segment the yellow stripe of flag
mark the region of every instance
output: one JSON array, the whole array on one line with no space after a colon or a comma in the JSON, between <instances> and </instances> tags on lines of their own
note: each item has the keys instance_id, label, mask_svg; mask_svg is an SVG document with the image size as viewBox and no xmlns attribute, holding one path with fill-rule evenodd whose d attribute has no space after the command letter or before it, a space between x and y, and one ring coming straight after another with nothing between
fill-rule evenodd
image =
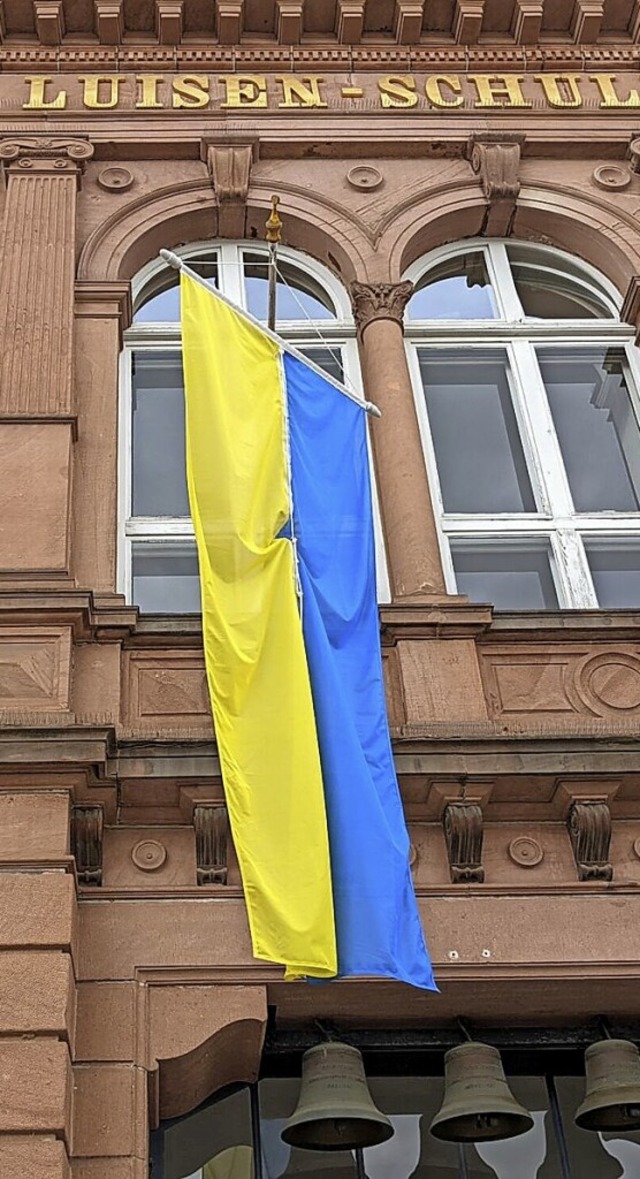
<instances>
[{"instance_id":1,"label":"yellow stripe of flag","mask_svg":"<svg viewBox=\"0 0 640 1179\"><path fill-rule=\"evenodd\" d=\"M244 885L254 956L285 964L288 976L331 977L338 971L326 816L313 706L295 587L292 543L278 536L290 513L285 440L283 375L278 345L204 287L183 273L181 277L183 360L185 379L189 495L199 557L206 668L230 819Z\"/></svg>"}]
</instances>

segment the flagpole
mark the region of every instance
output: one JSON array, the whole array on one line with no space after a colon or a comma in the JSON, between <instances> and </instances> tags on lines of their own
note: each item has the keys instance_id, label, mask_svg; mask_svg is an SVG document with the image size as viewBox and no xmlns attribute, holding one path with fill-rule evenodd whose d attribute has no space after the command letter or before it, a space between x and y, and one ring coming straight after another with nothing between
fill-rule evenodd
<instances>
[{"instance_id":1,"label":"flagpole","mask_svg":"<svg viewBox=\"0 0 640 1179\"><path fill-rule=\"evenodd\" d=\"M381 418L381 410L373 403L363 399L346 387L334 377L319 366L309 357L300 352L292 343L282 338L244 309L238 306L228 297L214 287L189 267L178 255L166 249L160 249L159 254L165 262L177 271L183 271L194 281L205 288L216 298L230 307L240 316L255 326L258 330L271 337L280 348L300 360L309 368L331 385L340 393L355 403L371 416Z\"/></svg>"},{"instance_id":2,"label":"flagpole","mask_svg":"<svg viewBox=\"0 0 640 1179\"><path fill-rule=\"evenodd\" d=\"M270 331L275 331L276 325L277 301L277 248L281 241L282 221L278 213L278 206L280 199L276 194L271 196L271 213L265 224L266 235L269 251L268 276L268 310L267 323Z\"/></svg>"}]
</instances>

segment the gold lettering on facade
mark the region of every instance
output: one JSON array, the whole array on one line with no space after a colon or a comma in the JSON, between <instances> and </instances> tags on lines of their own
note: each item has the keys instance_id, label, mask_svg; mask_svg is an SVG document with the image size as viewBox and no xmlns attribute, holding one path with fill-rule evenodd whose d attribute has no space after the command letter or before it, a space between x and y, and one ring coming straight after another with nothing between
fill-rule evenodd
<instances>
[{"instance_id":1,"label":"gold lettering on facade","mask_svg":"<svg viewBox=\"0 0 640 1179\"><path fill-rule=\"evenodd\" d=\"M167 80L163 75L147 74L141 74L136 76L136 81L140 89L138 99L136 102L136 108L145 109L162 109L165 104L158 97L158 87L160 83Z\"/></svg>"},{"instance_id":2,"label":"gold lettering on facade","mask_svg":"<svg viewBox=\"0 0 640 1179\"><path fill-rule=\"evenodd\" d=\"M524 98L521 87L523 76L507 74L501 75L475 74L468 74L469 81L475 86L477 93L477 98L474 103L474 107L487 108L498 108L502 107L519 108L529 108L533 104Z\"/></svg>"},{"instance_id":3,"label":"gold lettering on facade","mask_svg":"<svg viewBox=\"0 0 640 1179\"><path fill-rule=\"evenodd\" d=\"M415 91L416 86L414 78L410 75L388 75L378 80L378 85L382 108L411 108L417 105L418 97Z\"/></svg>"},{"instance_id":4,"label":"gold lettering on facade","mask_svg":"<svg viewBox=\"0 0 640 1179\"><path fill-rule=\"evenodd\" d=\"M32 110L65 109L67 102L67 92L63 90L59 91L55 98L47 101L46 94L47 87L54 80L49 76L25 76L25 82L30 86L28 101L22 104L23 109Z\"/></svg>"},{"instance_id":5,"label":"gold lettering on facade","mask_svg":"<svg viewBox=\"0 0 640 1179\"><path fill-rule=\"evenodd\" d=\"M640 108L640 95L637 89L630 88L628 97L622 100L618 95L615 88L616 76L611 74L590 75L590 80L596 84L600 92L602 100L599 107L612 109L629 108Z\"/></svg>"},{"instance_id":6,"label":"gold lettering on facade","mask_svg":"<svg viewBox=\"0 0 640 1179\"><path fill-rule=\"evenodd\" d=\"M208 106L210 101L209 84L209 79L206 75L196 74L194 75L181 75L174 79L172 85L172 106L177 109L189 109L202 108Z\"/></svg>"},{"instance_id":7,"label":"gold lettering on facade","mask_svg":"<svg viewBox=\"0 0 640 1179\"><path fill-rule=\"evenodd\" d=\"M570 74L564 75L542 74L534 76L534 80L542 85L546 100L550 106L557 108L579 108L584 105L579 86L580 79L578 75Z\"/></svg>"},{"instance_id":8,"label":"gold lettering on facade","mask_svg":"<svg viewBox=\"0 0 640 1179\"><path fill-rule=\"evenodd\" d=\"M119 88L124 79L122 75L81 75L78 80L83 83L83 104L86 108L103 110L115 108L118 104L119 98Z\"/></svg>"},{"instance_id":9,"label":"gold lettering on facade","mask_svg":"<svg viewBox=\"0 0 640 1179\"><path fill-rule=\"evenodd\" d=\"M297 77L289 74L276 76L276 80L282 87L282 100L277 104L281 108L326 108L327 104L320 93L320 85L324 82L323 78L315 76L305 76Z\"/></svg>"},{"instance_id":10,"label":"gold lettering on facade","mask_svg":"<svg viewBox=\"0 0 640 1179\"><path fill-rule=\"evenodd\" d=\"M226 91L226 100L220 104L222 108L243 108L250 107L263 109L267 107L267 95L266 80L264 76L250 75L233 75L231 76L221 76L220 81Z\"/></svg>"},{"instance_id":11,"label":"gold lettering on facade","mask_svg":"<svg viewBox=\"0 0 640 1179\"><path fill-rule=\"evenodd\" d=\"M464 102L460 80L456 75L432 75L427 78L425 85L426 96L432 106L440 108L454 108L462 106ZM446 99L442 91L443 86L452 91L457 97Z\"/></svg>"}]
</instances>

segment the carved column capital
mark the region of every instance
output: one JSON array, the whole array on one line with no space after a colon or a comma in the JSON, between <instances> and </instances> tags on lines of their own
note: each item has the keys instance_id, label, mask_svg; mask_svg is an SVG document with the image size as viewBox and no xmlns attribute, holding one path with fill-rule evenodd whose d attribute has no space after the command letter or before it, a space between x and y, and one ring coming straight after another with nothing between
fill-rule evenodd
<instances>
[{"instance_id":1,"label":"carved column capital","mask_svg":"<svg viewBox=\"0 0 640 1179\"><path fill-rule=\"evenodd\" d=\"M519 172L522 146L525 139L524 133L488 132L471 135L468 142L467 153L473 172L478 176L488 207L484 230L486 236L507 236L520 190Z\"/></svg>"},{"instance_id":2,"label":"carved column capital","mask_svg":"<svg viewBox=\"0 0 640 1179\"><path fill-rule=\"evenodd\" d=\"M609 854L611 835L611 814L606 801L600 800L586 801L574 801L569 811L567 823L577 868L579 881L611 880L613 876L613 869L609 859Z\"/></svg>"},{"instance_id":3,"label":"carved column capital","mask_svg":"<svg viewBox=\"0 0 640 1179\"><path fill-rule=\"evenodd\" d=\"M0 139L0 162L6 166L12 174L44 173L71 173L77 176L79 181L87 161L93 157L94 151L93 145L87 140L82 138L56 137L35 135Z\"/></svg>"},{"instance_id":4,"label":"carved column capital","mask_svg":"<svg viewBox=\"0 0 640 1179\"><path fill-rule=\"evenodd\" d=\"M443 816L443 823L449 861L452 883L482 883L484 879L484 869L482 865L483 827L483 816L481 807L477 803L464 801L447 803Z\"/></svg>"},{"instance_id":5,"label":"carved column capital","mask_svg":"<svg viewBox=\"0 0 640 1179\"><path fill-rule=\"evenodd\" d=\"M408 280L398 283L379 283L375 284L356 282L351 283L351 297L354 317L358 334L361 336L372 321L383 319L396 321L402 328L405 308L414 290L414 284Z\"/></svg>"},{"instance_id":6,"label":"carved column capital","mask_svg":"<svg viewBox=\"0 0 640 1179\"><path fill-rule=\"evenodd\" d=\"M218 208L218 233L220 237L236 238L244 236L246 206L252 167L257 151L257 141L231 142L219 142L203 141L201 145L201 157L205 161L211 179Z\"/></svg>"}]
</instances>

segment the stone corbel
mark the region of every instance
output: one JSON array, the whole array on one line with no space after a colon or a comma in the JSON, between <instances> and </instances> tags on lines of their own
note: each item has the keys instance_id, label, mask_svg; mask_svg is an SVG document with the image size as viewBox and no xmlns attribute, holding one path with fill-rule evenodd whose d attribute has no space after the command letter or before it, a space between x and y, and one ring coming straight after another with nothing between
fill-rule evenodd
<instances>
[{"instance_id":1,"label":"stone corbel","mask_svg":"<svg viewBox=\"0 0 640 1179\"><path fill-rule=\"evenodd\" d=\"M104 817L102 806L79 806L72 807L71 830L71 852L75 859L77 878L80 883L96 886L102 885L102 852Z\"/></svg>"},{"instance_id":2,"label":"stone corbel","mask_svg":"<svg viewBox=\"0 0 640 1179\"><path fill-rule=\"evenodd\" d=\"M476 133L469 138L467 153L472 169L480 181L488 205L483 234L490 237L503 237L509 234L520 189L519 172L522 146L525 140L525 134L504 132Z\"/></svg>"},{"instance_id":3,"label":"stone corbel","mask_svg":"<svg viewBox=\"0 0 640 1179\"><path fill-rule=\"evenodd\" d=\"M250 181L252 165L257 156L257 141L232 143L214 143L205 140L201 146L201 155L206 163L211 178L218 209L218 236L225 238L242 238L245 232L246 204Z\"/></svg>"},{"instance_id":4,"label":"stone corbel","mask_svg":"<svg viewBox=\"0 0 640 1179\"><path fill-rule=\"evenodd\" d=\"M394 36L398 44L418 44L421 35L424 15L425 0L396 0L394 23Z\"/></svg>"},{"instance_id":5,"label":"stone corbel","mask_svg":"<svg viewBox=\"0 0 640 1179\"><path fill-rule=\"evenodd\" d=\"M353 310L358 335L360 338L368 325L375 320L390 319L402 325L405 308L414 290L414 285L409 280L398 283L380 283L374 284L355 282L351 283L351 295Z\"/></svg>"},{"instance_id":6,"label":"stone corbel","mask_svg":"<svg viewBox=\"0 0 640 1179\"><path fill-rule=\"evenodd\" d=\"M220 44L238 44L241 38L243 26L243 20L244 0L215 0L216 16L216 31Z\"/></svg>"},{"instance_id":7,"label":"stone corbel","mask_svg":"<svg viewBox=\"0 0 640 1179\"><path fill-rule=\"evenodd\" d=\"M199 804L194 807L193 819L196 841L197 885L219 884L226 885L228 873L228 840L229 828L227 807L223 804Z\"/></svg>"},{"instance_id":8,"label":"stone corbel","mask_svg":"<svg viewBox=\"0 0 640 1179\"><path fill-rule=\"evenodd\" d=\"M568 815L567 823L578 874L579 881L612 881L613 869L609 859L609 854L611 835L611 816L609 807L606 799L583 800L572 802Z\"/></svg>"},{"instance_id":9,"label":"stone corbel","mask_svg":"<svg viewBox=\"0 0 640 1179\"><path fill-rule=\"evenodd\" d=\"M41 44L49 46L61 44L66 31L62 0L34 0L33 10L37 36Z\"/></svg>"},{"instance_id":10,"label":"stone corbel","mask_svg":"<svg viewBox=\"0 0 640 1179\"><path fill-rule=\"evenodd\" d=\"M444 809L443 823L452 883L484 883L484 874L482 863L483 833L483 815L481 806L476 802L464 800L448 802Z\"/></svg>"},{"instance_id":11,"label":"stone corbel","mask_svg":"<svg viewBox=\"0 0 640 1179\"><path fill-rule=\"evenodd\" d=\"M6 22L5 15L4 0L0 0L0 44L6 36Z\"/></svg>"},{"instance_id":12,"label":"stone corbel","mask_svg":"<svg viewBox=\"0 0 640 1179\"><path fill-rule=\"evenodd\" d=\"M456 0L453 24L453 33L456 43L466 45L477 44L482 28L485 4L483 0Z\"/></svg>"},{"instance_id":13,"label":"stone corbel","mask_svg":"<svg viewBox=\"0 0 640 1179\"><path fill-rule=\"evenodd\" d=\"M303 28L303 0L276 0L276 36L279 44L289 45L300 44Z\"/></svg>"},{"instance_id":14,"label":"stone corbel","mask_svg":"<svg viewBox=\"0 0 640 1179\"><path fill-rule=\"evenodd\" d=\"M604 12L604 5L603 0L574 0L574 6L571 20L570 31L575 43L595 45L600 35Z\"/></svg>"},{"instance_id":15,"label":"stone corbel","mask_svg":"<svg viewBox=\"0 0 640 1179\"><path fill-rule=\"evenodd\" d=\"M364 0L337 0L336 9L336 20L335 31L338 42L342 44L360 44L364 27Z\"/></svg>"}]
</instances>

